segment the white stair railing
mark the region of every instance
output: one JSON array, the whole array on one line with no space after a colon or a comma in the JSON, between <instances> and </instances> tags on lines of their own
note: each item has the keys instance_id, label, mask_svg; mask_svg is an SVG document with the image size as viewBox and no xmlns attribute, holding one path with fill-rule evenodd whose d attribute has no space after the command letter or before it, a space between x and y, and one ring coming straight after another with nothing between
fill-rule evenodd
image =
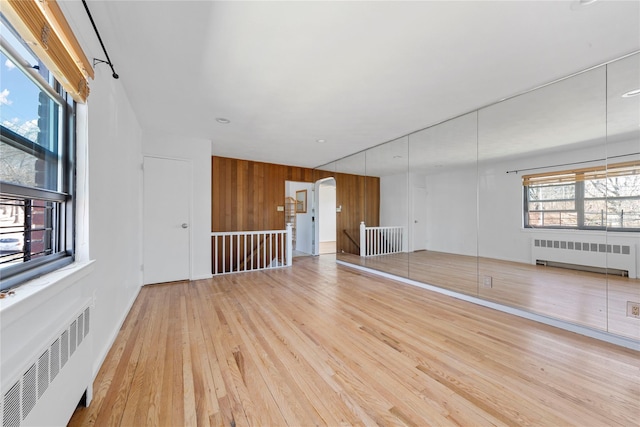
<instances>
[{"instance_id":1,"label":"white stair railing","mask_svg":"<svg viewBox=\"0 0 640 427\"><path fill-rule=\"evenodd\" d=\"M288 223L285 230L240 231L234 232L212 232L212 273L215 275L251 271L284 267L292 265L292 226Z\"/></svg>"},{"instance_id":2,"label":"white stair railing","mask_svg":"<svg viewBox=\"0 0 640 427\"><path fill-rule=\"evenodd\" d=\"M364 257L384 255L403 252L404 227L400 226L374 227L367 227L365 223L361 221L360 228L360 255Z\"/></svg>"}]
</instances>

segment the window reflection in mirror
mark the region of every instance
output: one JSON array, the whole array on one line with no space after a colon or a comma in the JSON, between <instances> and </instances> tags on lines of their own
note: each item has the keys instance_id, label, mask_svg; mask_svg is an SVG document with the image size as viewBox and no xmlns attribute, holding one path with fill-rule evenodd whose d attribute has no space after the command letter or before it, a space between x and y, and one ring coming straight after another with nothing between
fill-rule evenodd
<instances>
[{"instance_id":1,"label":"window reflection in mirror","mask_svg":"<svg viewBox=\"0 0 640 427\"><path fill-rule=\"evenodd\" d=\"M587 247L605 243L606 237L602 231L578 230L592 220L590 209L595 202L585 199L583 180L576 180L570 170L606 166L606 68L601 67L480 110L478 120L478 151L479 205L478 238L479 260L479 296L540 314L606 331L606 275L589 272L579 272L572 267L579 265L606 264L606 254L581 250L585 242Z\"/></svg>"},{"instance_id":2,"label":"window reflection in mirror","mask_svg":"<svg viewBox=\"0 0 640 427\"><path fill-rule=\"evenodd\" d=\"M640 340L640 330L638 319L628 316L629 302L640 302L640 280L636 279L640 265L640 232L628 230L639 226L640 192L640 177L637 166L628 169L636 169L633 173L629 171L625 177L617 176L615 165L623 162L640 165L640 54L636 54L607 65L607 170L606 185L607 241L607 266L611 274L607 275L608 298L607 302L608 332ZM614 272L635 266L636 271L629 274L630 277L621 277ZM627 246L628 254L622 253Z\"/></svg>"}]
</instances>

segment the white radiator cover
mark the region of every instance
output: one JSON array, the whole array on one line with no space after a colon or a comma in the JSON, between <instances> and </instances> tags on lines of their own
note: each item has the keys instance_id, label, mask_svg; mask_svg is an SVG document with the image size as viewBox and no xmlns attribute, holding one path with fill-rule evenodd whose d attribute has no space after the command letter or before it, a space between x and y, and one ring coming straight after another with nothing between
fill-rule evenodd
<instances>
[{"instance_id":1,"label":"white radiator cover","mask_svg":"<svg viewBox=\"0 0 640 427\"><path fill-rule=\"evenodd\" d=\"M66 425L85 392L88 403L91 398L94 373L93 339L96 321L95 310L96 302L89 277L94 268L92 261L72 265L35 279L15 289L15 295L0 299L0 419L1 427Z\"/></svg>"},{"instance_id":2,"label":"white radiator cover","mask_svg":"<svg viewBox=\"0 0 640 427\"><path fill-rule=\"evenodd\" d=\"M9 375L3 373L0 403L0 418L2 427L37 426L64 425L85 391L92 378L91 356L91 305L85 300L80 309L70 313L69 317L55 325L48 325L51 331L56 331L50 338L42 341L38 351L32 353L32 357L10 363L21 367Z\"/></svg>"},{"instance_id":3,"label":"white radiator cover","mask_svg":"<svg viewBox=\"0 0 640 427\"><path fill-rule=\"evenodd\" d=\"M627 271L630 278L637 278L636 253L636 245L627 243L604 243L596 239L560 237L552 238L531 238L531 244L532 264L542 261L547 261L591 267L615 269Z\"/></svg>"}]
</instances>

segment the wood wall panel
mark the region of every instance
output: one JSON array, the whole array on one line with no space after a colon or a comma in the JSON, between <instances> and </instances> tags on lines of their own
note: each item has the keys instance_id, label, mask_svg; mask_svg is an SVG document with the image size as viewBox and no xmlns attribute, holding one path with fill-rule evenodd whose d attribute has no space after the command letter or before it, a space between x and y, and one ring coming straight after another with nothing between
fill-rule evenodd
<instances>
[{"instance_id":1,"label":"wood wall panel","mask_svg":"<svg viewBox=\"0 0 640 427\"><path fill-rule=\"evenodd\" d=\"M368 225L379 226L379 211L380 201L379 178L323 171L299 167L212 156L212 212L211 231L250 231L284 229L284 212L277 211L277 206L283 206L285 198L285 181L312 182L328 177L334 177L336 181L336 201L338 206L342 206L342 212L337 214L337 251L357 254L358 250L341 230L347 230L355 240L359 242L359 224L364 219Z\"/></svg>"}]
</instances>

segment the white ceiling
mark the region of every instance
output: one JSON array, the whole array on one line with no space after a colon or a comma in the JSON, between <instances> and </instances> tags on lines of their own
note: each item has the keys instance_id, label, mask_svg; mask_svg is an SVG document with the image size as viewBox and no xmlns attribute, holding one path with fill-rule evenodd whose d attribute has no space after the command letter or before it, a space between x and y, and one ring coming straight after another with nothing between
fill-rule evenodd
<instances>
[{"instance_id":1,"label":"white ceiling","mask_svg":"<svg viewBox=\"0 0 640 427\"><path fill-rule=\"evenodd\" d=\"M320 165L593 66L640 49L640 1L600 1L580 8L576 1L533 1L313 2L113 1L88 1L101 35L143 129L211 140L213 155L311 167ZM104 58L80 0L61 1L63 9L89 57ZM104 63L97 68L97 79L111 78L111 72ZM215 122L219 116L232 121L225 125Z\"/></svg>"}]
</instances>

